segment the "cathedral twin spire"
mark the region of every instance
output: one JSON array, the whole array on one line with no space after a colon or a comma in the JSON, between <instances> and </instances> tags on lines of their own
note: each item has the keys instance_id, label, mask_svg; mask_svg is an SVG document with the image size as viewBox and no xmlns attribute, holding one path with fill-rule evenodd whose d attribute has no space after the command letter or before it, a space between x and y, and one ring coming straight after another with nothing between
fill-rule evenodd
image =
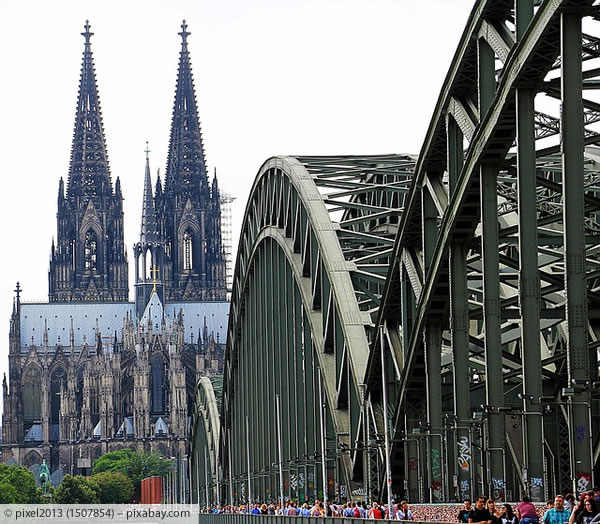
<instances>
[{"instance_id":1,"label":"cathedral twin spire","mask_svg":"<svg viewBox=\"0 0 600 524\"><path fill-rule=\"evenodd\" d=\"M69 171L67 189L67 198L86 197L109 197L113 194L105 139L91 47L91 36L89 20L85 22L85 32L81 33L85 41L80 81Z\"/></svg>"},{"instance_id":2,"label":"cathedral twin spire","mask_svg":"<svg viewBox=\"0 0 600 524\"><path fill-rule=\"evenodd\" d=\"M154 196L152 190L148 152L146 148L146 164L140 240L134 247L136 263L136 311L140 319L155 290L161 300L186 301L226 300L225 264L220 227L220 197L215 173L213 183L209 184L195 93L188 42L189 33L185 19L179 34L182 38L171 126L164 191L158 176Z\"/></svg>"},{"instance_id":3,"label":"cathedral twin spire","mask_svg":"<svg viewBox=\"0 0 600 524\"><path fill-rule=\"evenodd\" d=\"M165 192L168 196L179 195L183 198L189 196L197 198L200 192L208 190L207 175L200 123L198 115L192 71L187 39L191 33L187 31L187 25L185 19L182 24L182 31L178 33L182 39L182 44L180 54L176 89L171 128L165 187Z\"/></svg>"},{"instance_id":4,"label":"cathedral twin spire","mask_svg":"<svg viewBox=\"0 0 600 524\"><path fill-rule=\"evenodd\" d=\"M57 222L57 243L52 245L49 274L49 298L51 302L86 301L122 301L128 299L128 268L124 239L122 196L120 182L117 178L113 192L92 53L90 24L87 20L83 34L85 40L66 193L62 178L59 183Z\"/></svg>"},{"instance_id":5,"label":"cathedral twin spire","mask_svg":"<svg viewBox=\"0 0 600 524\"><path fill-rule=\"evenodd\" d=\"M140 242L134 248L136 259L136 301L147 302L151 293L147 288L156 289L157 279L161 284L161 300L226 300L225 267L220 228L220 198L216 179L209 185L189 52L187 23L183 21L181 35L182 40L172 120L164 190L158 178L153 196L147 148ZM49 301L123 301L128 299L128 266L124 245L122 193L118 177L113 192L92 53L90 24L86 21L84 35L85 40L69 171L66 190L62 178L59 184L57 242L52 244L49 277Z\"/></svg>"}]
</instances>

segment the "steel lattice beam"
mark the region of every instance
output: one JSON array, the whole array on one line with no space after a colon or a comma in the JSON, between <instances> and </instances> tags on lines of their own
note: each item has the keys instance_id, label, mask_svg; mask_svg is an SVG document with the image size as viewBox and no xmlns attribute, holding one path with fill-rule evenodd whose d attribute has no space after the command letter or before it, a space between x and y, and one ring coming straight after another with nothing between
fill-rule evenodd
<instances>
[{"instance_id":1,"label":"steel lattice beam","mask_svg":"<svg viewBox=\"0 0 600 524\"><path fill-rule=\"evenodd\" d=\"M543 416L539 398L551 394L559 404L566 401L573 461L571 478L578 478L577 489L583 489L593 477L590 453L589 394L588 385L598 377L595 343L597 336L598 221L597 180L600 173L597 152L598 101L593 90L600 73L597 64L598 4L593 1L544 1L537 8L530 0L476 2L443 87L404 204L377 324L385 326L390 359L401 353L404 362L397 376L394 431L398 449L412 454L410 438L427 448L425 486L408 486L420 499L433 500L486 492L503 499L507 482L513 494L522 489L542 501L550 488L544 446L560 449L553 435L544 439L543 427L551 423L550 416ZM446 485L438 486L432 451L462 458L447 467ZM372 398L380 398L378 356L373 352L368 365L369 388ZM503 411L518 411L527 424L526 436L512 434ZM431 364L433 331L441 332L441 378ZM425 410L425 401L442 391L443 413ZM411 479L409 463L398 462L398 477ZM575 384L574 397L561 401L560 391ZM472 442L477 441L488 450L479 457ZM474 473L476 463L487 466L483 476ZM561 100L562 113L553 108L552 99ZM410 415L419 404L420 421ZM454 473L460 478L457 490L451 481ZM586 32L581 34L581 18L585 18ZM506 478L506 470L520 472Z\"/></svg>"},{"instance_id":2,"label":"steel lattice beam","mask_svg":"<svg viewBox=\"0 0 600 524\"><path fill-rule=\"evenodd\" d=\"M283 407L283 457L286 494L297 499L323 495L322 470L323 457L319 442L319 421L318 380L323 379L326 413L326 473L331 497L334 484L361 494L371 466L369 443L364 435L377 426L377 413L368 410L363 400L363 385L373 321L377 315L398 223L414 166L414 158L398 155L360 157L279 157L268 160L258 172L246 210L234 280L225 367L220 459L227 479L230 465L235 500L249 497L246 442L250 450L250 488L252 498L265 500L278 490L275 418L272 414L276 395L280 395ZM372 448L381 459L377 445Z\"/></svg>"}]
</instances>

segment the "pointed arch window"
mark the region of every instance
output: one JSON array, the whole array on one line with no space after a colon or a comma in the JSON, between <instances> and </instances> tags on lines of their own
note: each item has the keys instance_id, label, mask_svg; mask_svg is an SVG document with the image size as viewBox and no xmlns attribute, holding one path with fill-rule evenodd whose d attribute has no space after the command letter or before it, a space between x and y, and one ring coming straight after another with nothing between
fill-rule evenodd
<instances>
[{"instance_id":1,"label":"pointed arch window","mask_svg":"<svg viewBox=\"0 0 600 524\"><path fill-rule=\"evenodd\" d=\"M140 250L138 256L137 263L138 279L141 280L145 280L145 272L144 255L143 251Z\"/></svg>"},{"instance_id":2,"label":"pointed arch window","mask_svg":"<svg viewBox=\"0 0 600 524\"><path fill-rule=\"evenodd\" d=\"M85 236L84 249L85 270L96 270L97 266L97 237L95 231L89 229Z\"/></svg>"},{"instance_id":3,"label":"pointed arch window","mask_svg":"<svg viewBox=\"0 0 600 524\"><path fill-rule=\"evenodd\" d=\"M166 393L167 389L165 371L165 365L163 360L158 354L153 356L151 366L151 414L164 414L166 410Z\"/></svg>"},{"instance_id":4,"label":"pointed arch window","mask_svg":"<svg viewBox=\"0 0 600 524\"><path fill-rule=\"evenodd\" d=\"M73 238L70 242L71 257L72 269L74 272L76 269L76 244L74 239Z\"/></svg>"},{"instance_id":5,"label":"pointed arch window","mask_svg":"<svg viewBox=\"0 0 600 524\"><path fill-rule=\"evenodd\" d=\"M55 441L61 438L60 424L61 412L61 390L66 384L66 375L65 371L62 367L58 367L52 372L50 380L50 396L49 400L50 410L50 440Z\"/></svg>"},{"instance_id":6,"label":"pointed arch window","mask_svg":"<svg viewBox=\"0 0 600 524\"><path fill-rule=\"evenodd\" d=\"M152 280L152 270L154 263L152 253L149 247L146 251L145 256L145 266L144 279L147 280Z\"/></svg>"},{"instance_id":7,"label":"pointed arch window","mask_svg":"<svg viewBox=\"0 0 600 524\"><path fill-rule=\"evenodd\" d=\"M188 230L184 233L183 238L184 264L183 270L193 270L193 237L190 231Z\"/></svg>"},{"instance_id":8,"label":"pointed arch window","mask_svg":"<svg viewBox=\"0 0 600 524\"><path fill-rule=\"evenodd\" d=\"M23 383L23 400L24 420L26 424L38 422L41 420L41 374L39 369L35 366L30 366L24 374Z\"/></svg>"}]
</instances>

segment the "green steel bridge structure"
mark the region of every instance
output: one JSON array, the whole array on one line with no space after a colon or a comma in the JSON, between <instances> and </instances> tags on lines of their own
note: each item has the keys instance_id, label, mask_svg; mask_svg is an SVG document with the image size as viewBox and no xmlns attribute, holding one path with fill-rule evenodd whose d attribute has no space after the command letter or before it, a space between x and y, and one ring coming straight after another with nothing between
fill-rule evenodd
<instances>
[{"instance_id":1,"label":"green steel bridge structure","mask_svg":"<svg viewBox=\"0 0 600 524\"><path fill-rule=\"evenodd\" d=\"M600 479L598 346L600 341L600 6L599 0L478 0L473 8L442 87L419 155L273 157L261 165L250 194L241 231L233 286L223 381L216 394L209 379L200 383L192 425L191 500L209 504L288 498L298 500L332 498L386 501L390 497L417 502L445 502L489 493L493 498L516 500L526 493L539 502L558 492L588 490Z\"/></svg>"}]
</instances>

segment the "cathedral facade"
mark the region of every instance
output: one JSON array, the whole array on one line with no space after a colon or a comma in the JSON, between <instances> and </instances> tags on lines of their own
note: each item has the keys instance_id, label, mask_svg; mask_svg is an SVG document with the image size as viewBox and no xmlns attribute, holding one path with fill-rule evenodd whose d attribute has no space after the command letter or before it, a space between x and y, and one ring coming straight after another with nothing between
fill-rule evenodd
<instances>
[{"instance_id":1,"label":"cathedral facade","mask_svg":"<svg viewBox=\"0 0 600 524\"><path fill-rule=\"evenodd\" d=\"M196 384L200 376L221 373L229 307L225 278L225 257L221 239L220 196L216 175L209 183L197 110L185 21L179 34L182 40L164 188L159 176L153 189L147 153L143 189L144 193L140 237L133 250L135 266L135 302L129 302L128 261L124 239L123 197L119 178L111 179L90 41L92 34L86 21L84 50L68 179L59 181L56 242L52 241L49 274L49 298L47 303L22 303L20 287L17 283L9 335L9 376L2 379L3 404L1 458L5 462L16 462L36 470L45 458L56 483L63 474L89 473L94 460L104 453L123 448L162 452L168 456L185 456Z\"/></svg>"}]
</instances>

